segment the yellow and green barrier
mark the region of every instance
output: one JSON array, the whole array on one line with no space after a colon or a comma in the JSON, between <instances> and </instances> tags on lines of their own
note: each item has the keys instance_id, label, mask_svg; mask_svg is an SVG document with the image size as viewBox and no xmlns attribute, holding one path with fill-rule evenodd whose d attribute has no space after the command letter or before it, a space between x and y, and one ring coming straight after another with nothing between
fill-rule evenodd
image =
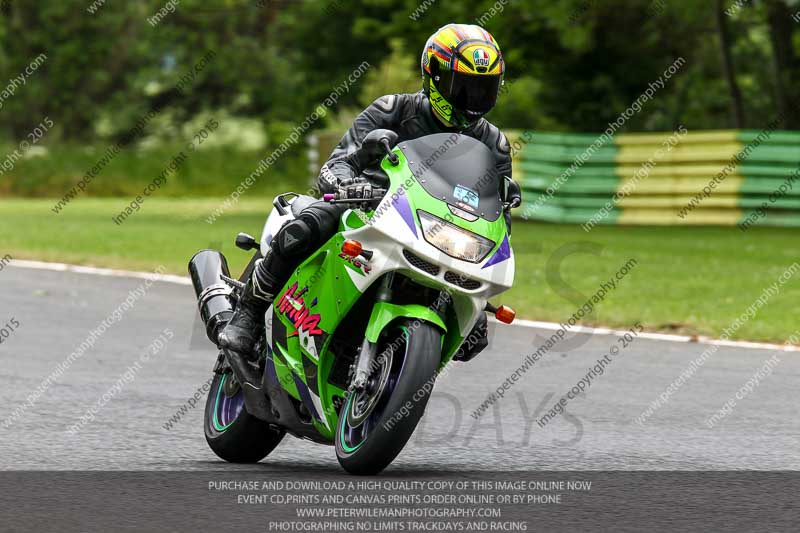
<instances>
[{"instance_id":1,"label":"yellow and green barrier","mask_svg":"<svg viewBox=\"0 0 800 533\"><path fill-rule=\"evenodd\" d=\"M514 162L514 177L522 184L525 191L524 217L531 219L563 223L595 224L709 224L730 225L740 223L766 203L765 215L750 221L754 225L800 226L800 132L719 131L685 132L681 133L619 134L598 147L598 135L538 133L522 147L517 140ZM521 134L511 134L510 139L519 139Z\"/></svg>"}]
</instances>

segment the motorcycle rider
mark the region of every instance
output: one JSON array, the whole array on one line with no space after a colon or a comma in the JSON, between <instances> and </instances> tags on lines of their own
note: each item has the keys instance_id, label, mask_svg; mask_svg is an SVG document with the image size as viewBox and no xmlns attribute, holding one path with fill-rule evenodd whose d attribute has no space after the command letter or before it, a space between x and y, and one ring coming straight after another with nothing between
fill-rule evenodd
<instances>
[{"instance_id":1,"label":"motorcycle rider","mask_svg":"<svg viewBox=\"0 0 800 533\"><path fill-rule=\"evenodd\" d=\"M335 193L344 184L346 198L370 197L373 182L362 178L364 164L355 153L368 133L376 129L388 129L398 133L400 142L436 133L460 133L483 142L495 156L498 176L511 178L512 167L509 142L501 131L482 117L495 106L505 71L505 64L498 44L487 31L477 25L449 24L441 28L428 39L421 58L423 90L419 93L387 95L377 99L357 117L322 168L318 181L320 193ZM266 256L257 263L229 323L219 336L219 344L252 360L257 357L252 350L264 326L264 314L295 268L335 234L345 207L319 200L308 204L295 219L285 224L274 237ZM454 359L468 361L487 346L487 318L483 315ZM511 181L514 198L509 198L502 182L500 194L504 201L520 201L519 188ZM510 215L507 211L506 220L510 232Z\"/></svg>"}]
</instances>

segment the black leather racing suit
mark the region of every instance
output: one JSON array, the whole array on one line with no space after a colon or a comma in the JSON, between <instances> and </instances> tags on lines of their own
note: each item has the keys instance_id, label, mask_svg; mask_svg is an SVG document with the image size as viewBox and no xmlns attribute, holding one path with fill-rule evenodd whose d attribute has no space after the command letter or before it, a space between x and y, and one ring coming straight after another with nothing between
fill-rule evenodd
<instances>
[{"instance_id":1,"label":"black leather racing suit","mask_svg":"<svg viewBox=\"0 0 800 533\"><path fill-rule=\"evenodd\" d=\"M356 118L352 126L343 137L323 167L317 181L320 194L336 192L340 181L363 177L380 188L387 188L384 175L370 172L356 154L367 134L376 129L388 129L398 133L400 142L436 133L451 133L459 130L446 128L434 117L426 95L421 93L388 95L377 99ZM293 220L283 226L273 239L270 253L255 267L253 276L254 296L271 302L277 290L287 282L294 268L335 234L341 214L347 207L300 197L305 204ZM483 118L473 126L459 133L475 138L485 144L495 156L498 175L511 177L512 168L509 142L499 129ZM469 360L487 345L487 325L484 315L456 356L460 360ZM510 213L506 212L506 221L510 230ZM504 189L499 193L504 200Z\"/></svg>"}]
</instances>

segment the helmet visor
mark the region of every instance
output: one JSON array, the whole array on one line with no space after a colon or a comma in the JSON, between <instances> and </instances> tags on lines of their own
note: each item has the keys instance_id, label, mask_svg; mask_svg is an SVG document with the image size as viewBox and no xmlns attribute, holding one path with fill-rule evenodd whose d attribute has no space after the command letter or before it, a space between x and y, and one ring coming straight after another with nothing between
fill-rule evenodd
<instances>
[{"instance_id":1,"label":"helmet visor","mask_svg":"<svg viewBox=\"0 0 800 533\"><path fill-rule=\"evenodd\" d=\"M443 97L456 109L469 114L484 114L491 110L496 104L503 75L473 75L447 70L443 70L440 75L441 79L439 86L439 90Z\"/></svg>"}]
</instances>

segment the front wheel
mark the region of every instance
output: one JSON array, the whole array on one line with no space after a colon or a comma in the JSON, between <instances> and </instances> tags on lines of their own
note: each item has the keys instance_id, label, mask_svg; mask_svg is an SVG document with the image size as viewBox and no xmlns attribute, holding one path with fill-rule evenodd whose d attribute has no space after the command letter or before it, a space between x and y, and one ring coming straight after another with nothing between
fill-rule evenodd
<instances>
[{"instance_id":1,"label":"front wheel","mask_svg":"<svg viewBox=\"0 0 800 533\"><path fill-rule=\"evenodd\" d=\"M344 469L352 474L365 475L377 474L392 462L406 444L423 414L435 381L437 369L441 360L441 331L431 324L419 321L403 320L394 323L384 330L379 343L375 362L368 384L364 390L351 392L340 413L335 439L337 459Z\"/></svg>"},{"instance_id":2,"label":"front wheel","mask_svg":"<svg viewBox=\"0 0 800 533\"><path fill-rule=\"evenodd\" d=\"M236 382L230 370L214 376L206 403L204 422L205 435L208 445L217 456L226 461L234 463L255 463L267 456L283 438L286 432L274 429L267 423L254 417L247 412L244 401L244 393Z\"/></svg>"}]
</instances>

